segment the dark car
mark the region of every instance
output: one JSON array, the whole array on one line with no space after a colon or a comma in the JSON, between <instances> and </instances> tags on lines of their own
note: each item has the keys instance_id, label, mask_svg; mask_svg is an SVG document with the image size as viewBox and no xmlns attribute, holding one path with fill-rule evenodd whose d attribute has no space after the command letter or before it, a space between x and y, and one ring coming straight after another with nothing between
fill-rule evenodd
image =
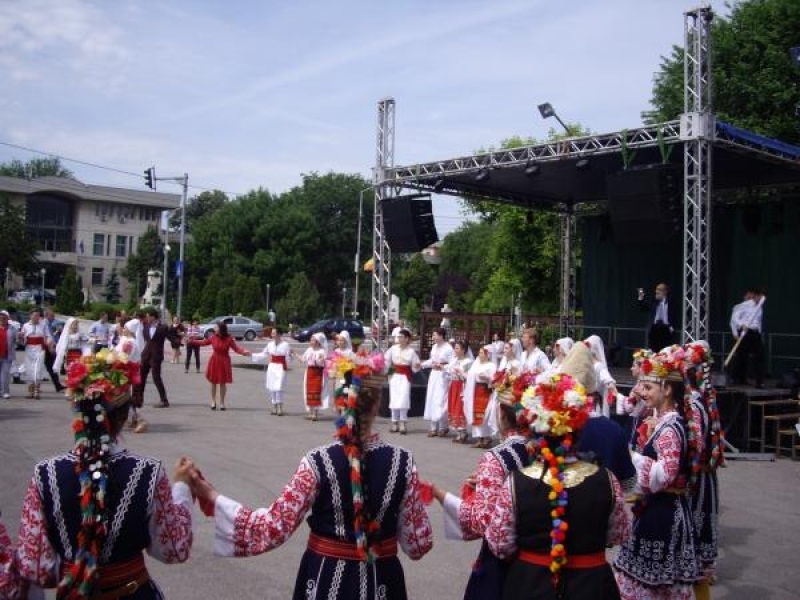
<instances>
[{"instance_id":1,"label":"dark car","mask_svg":"<svg viewBox=\"0 0 800 600\"><path fill-rule=\"evenodd\" d=\"M364 329L361 321L350 319L340 319L322 319L311 325L302 329L294 336L297 341L304 342L308 342L311 336L319 332L324 333L328 339L334 339L338 333L344 330L349 332L352 342L359 342L364 339Z\"/></svg>"}]
</instances>

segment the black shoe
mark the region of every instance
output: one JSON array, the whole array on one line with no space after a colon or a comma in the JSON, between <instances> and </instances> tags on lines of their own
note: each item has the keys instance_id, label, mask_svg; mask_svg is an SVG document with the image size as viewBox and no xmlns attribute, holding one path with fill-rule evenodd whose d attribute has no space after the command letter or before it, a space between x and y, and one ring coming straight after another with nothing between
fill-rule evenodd
<instances>
[{"instance_id":1,"label":"black shoe","mask_svg":"<svg viewBox=\"0 0 800 600\"><path fill-rule=\"evenodd\" d=\"M169 408L170 406L171 405L167 402L160 402L162 403L157 403L152 406L155 408Z\"/></svg>"},{"instance_id":2,"label":"black shoe","mask_svg":"<svg viewBox=\"0 0 800 600\"><path fill-rule=\"evenodd\" d=\"M56 386L56 392L61 392L67 389L67 386L61 385Z\"/></svg>"},{"instance_id":3,"label":"black shoe","mask_svg":"<svg viewBox=\"0 0 800 600\"><path fill-rule=\"evenodd\" d=\"M226 409L226 408L224 405L220 407L221 412L222 411L225 411Z\"/></svg>"},{"instance_id":4,"label":"black shoe","mask_svg":"<svg viewBox=\"0 0 800 600\"><path fill-rule=\"evenodd\" d=\"M210 406L210 408L212 411L216 411L217 409L217 408L216 404L214 404Z\"/></svg>"}]
</instances>

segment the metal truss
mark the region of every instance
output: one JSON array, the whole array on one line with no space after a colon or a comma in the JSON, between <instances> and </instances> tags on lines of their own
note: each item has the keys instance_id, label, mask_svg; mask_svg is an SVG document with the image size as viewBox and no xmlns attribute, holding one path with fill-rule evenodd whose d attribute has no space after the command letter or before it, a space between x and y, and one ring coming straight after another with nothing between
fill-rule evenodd
<instances>
[{"instance_id":1,"label":"metal truss","mask_svg":"<svg viewBox=\"0 0 800 600\"><path fill-rule=\"evenodd\" d=\"M684 234L683 309L682 342L708 340L709 326L711 243L712 223L711 201L712 185L712 150L716 129L712 108L711 32L712 10L707 7L702 7L684 14L685 38L684 67L684 113L681 118L681 138L684 142Z\"/></svg>"},{"instance_id":2,"label":"metal truss","mask_svg":"<svg viewBox=\"0 0 800 600\"><path fill-rule=\"evenodd\" d=\"M575 338L576 330L576 301L577 293L576 270L576 252L577 238L576 224L577 220L573 211L560 214L560 234L561 254L560 269L561 273L560 290L560 336Z\"/></svg>"},{"instance_id":3,"label":"metal truss","mask_svg":"<svg viewBox=\"0 0 800 600\"><path fill-rule=\"evenodd\" d=\"M381 349L381 342L384 338L388 339L389 307L391 295L391 252L385 236L381 201L394 195L394 188L386 183L388 173L394 165L395 135L395 99L386 97L378 102L376 167L373 172L374 200L372 292L371 307L371 317L376 347Z\"/></svg>"}]
</instances>

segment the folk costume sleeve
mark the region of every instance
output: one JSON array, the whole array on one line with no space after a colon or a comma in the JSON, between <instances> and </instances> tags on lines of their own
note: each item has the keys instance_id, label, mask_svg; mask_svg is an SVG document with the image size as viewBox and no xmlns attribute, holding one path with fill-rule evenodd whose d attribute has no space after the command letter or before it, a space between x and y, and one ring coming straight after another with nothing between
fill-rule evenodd
<instances>
[{"instance_id":1,"label":"folk costume sleeve","mask_svg":"<svg viewBox=\"0 0 800 600\"><path fill-rule=\"evenodd\" d=\"M0 521L0 598L11 600L16 600L21 597L21 593L20 582L14 564L14 551L10 536L4 524Z\"/></svg>"},{"instance_id":2,"label":"folk costume sleeve","mask_svg":"<svg viewBox=\"0 0 800 600\"><path fill-rule=\"evenodd\" d=\"M401 548L406 555L413 560L421 559L433 546L433 536L431 524L425 507L420 498L418 473L415 464L412 462L410 475L405 491L398 519L398 541Z\"/></svg>"},{"instance_id":3,"label":"folk costume sleeve","mask_svg":"<svg viewBox=\"0 0 800 600\"><path fill-rule=\"evenodd\" d=\"M318 483L308 459L304 457L296 471L277 499L268 508L250 509L227 497L219 494L215 507L215 531L214 554L222 556L250 556L262 554L278 547L286 541L299 526L318 494Z\"/></svg>"},{"instance_id":4,"label":"folk costume sleeve","mask_svg":"<svg viewBox=\"0 0 800 600\"><path fill-rule=\"evenodd\" d=\"M31 582L43 588L52 588L57 585L60 565L60 560L49 540L47 533L47 526L40 495L35 478L28 487L23 504L17 550L17 567L21 578Z\"/></svg>"},{"instance_id":5,"label":"folk costume sleeve","mask_svg":"<svg viewBox=\"0 0 800 600\"><path fill-rule=\"evenodd\" d=\"M666 426L658 433L655 443L658 458L656 460L635 452L631 455L637 470L638 482L644 493L657 493L669 487L675 480L679 473L681 454L681 440L672 427Z\"/></svg>"},{"instance_id":6,"label":"folk costume sleeve","mask_svg":"<svg viewBox=\"0 0 800 600\"><path fill-rule=\"evenodd\" d=\"M499 491L495 505L494 511L484 536L493 554L502 559L512 556L517 551L516 538L516 521L511 482L509 477Z\"/></svg>"},{"instance_id":7,"label":"folk costume sleeve","mask_svg":"<svg viewBox=\"0 0 800 600\"><path fill-rule=\"evenodd\" d=\"M488 452L481 457L476 472L476 484L474 494L468 499L461 502L459 507L458 514L459 523L465 540L479 539L483 536L492 516L499 495L505 480L505 471L496 457L492 453Z\"/></svg>"},{"instance_id":8,"label":"folk costume sleeve","mask_svg":"<svg viewBox=\"0 0 800 600\"><path fill-rule=\"evenodd\" d=\"M185 562L189 557L193 539L192 524L192 513L193 501L189 487L185 483L177 482L170 487L169 480L162 468L158 476L149 519L150 545L147 550L148 554L161 562L168 563L178 563Z\"/></svg>"},{"instance_id":9,"label":"folk costume sleeve","mask_svg":"<svg viewBox=\"0 0 800 600\"><path fill-rule=\"evenodd\" d=\"M631 529L630 519L625 507L625 501L623 492L620 483L613 473L607 471L612 486L614 498L614 505L609 518L607 537L607 545L617 545L621 544L629 538Z\"/></svg>"}]
</instances>

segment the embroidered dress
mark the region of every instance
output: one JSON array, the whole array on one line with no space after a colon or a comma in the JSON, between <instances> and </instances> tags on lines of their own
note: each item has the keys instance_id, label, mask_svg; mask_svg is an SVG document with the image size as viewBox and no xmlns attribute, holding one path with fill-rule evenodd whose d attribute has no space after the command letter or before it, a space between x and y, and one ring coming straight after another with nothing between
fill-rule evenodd
<instances>
[{"instance_id":1,"label":"embroidered dress","mask_svg":"<svg viewBox=\"0 0 800 600\"><path fill-rule=\"evenodd\" d=\"M700 418L703 447L700 453L700 470L695 492L691 496L691 505L696 531L696 545L704 576L712 576L715 571L715 565L718 554L718 539L719 507L718 484L716 469L710 466L710 450L712 443L709 413L699 394L693 392L692 405L694 410Z\"/></svg>"},{"instance_id":2,"label":"embroidered dress","mask_svg":"<svg viewBox=\"0 0 800 600\"><path fill-rule=\"evenodd\" d=\"M419 370L420 362L416 352L410 347L402 348L396 344L385 352L385 363L389 369L395 369L389 377L389 385L390 399L389 408L393 410L408 410L410 406L411 380L413 373Z\"/></svg>"},{"instance_id":3,"label":"embroidered dress","mask_svg":"<svg viewBox=\"0 0 800 600\"><path fill-rule=\"evenodd\" d=\"M498 401L497 391L493 389L486 413L485 420L491 432L492 436L499 436L499 430L497 420ZM519 360L513 358L509 360L507 356L503 356L500 361L499 366L496 372L505 374L508 370L514 373L519 373L521 368L521 364Z\"/></svg>"},{"instance_id":4,"label":"embroidered dress","mask_svg":"<svg viewBox=\"0 0 800 600\"><path fill-rule=\"evenodd\" d=\"M417 471L410 453L406 450L383 443L375 433L366 441L362 472L369 494L366 501L379 526L374 541L381 551L373 564L352 558L343 558L349 548L354 548L352 489L350 479L350 466L341 444L337 442L309 451L281 494L269 508L252 510L223 495L218 496L215 509L215 554L225 556L252 556L277 548L290 537L310 510L307 521L311 532L308 548L304 554L297 575L293 598L297 600L320 599L406 599L403 569L397 555L397 544L413 561L420 558L432 548L432 531L426 510L420 500Z\"/></svg>"},{"instance_id":5,"label":"embroidered dress","mask_svg":"<svg viewBox=\"0 0 800 600\"><path fill-rule=\"evenodd\" d=\"M452 346L446 342L432 346L430 358L422 363L422 367L431 369L428 379L424 415L424 419L437 424L447 416L447 405L448 383L445 376L444 369L450 362L454 355Z\"/></svg>"},{"instance_id":6,"label":"embroidered dress","mask_svg":"<svg viewBox=\"0 0 800 600\"><path fill-rule=\"evenodd\" d=\"M23 380L30 384L35 384L43 380L47 377L47 373L44 362L45 354L45 345L48 339L45 323L41 322L35 324L28 322L22 326L21 331L25 346L24 351L24 367Z\"/></svg>"},{"instance_id":7,"label":"embroidered dress","mask_svg":"<svg viewBox=\"0 0 800 600\"><path fill-rule=\"evenodd\" d=\"M303 355L302 359L303 363L306 367L303 383L303 395L306 411L323 408L324 409L328 408L328 394L323 394L326 384L325 369L326 355L325 350L321 348L315 350L309 347Z\"/></svg>"},{"instance_id":8,"label":"embroidered dress","mask_svg":"<svg viewBox=\"0 0 800 600\"><path fill-rule=\"evenodd\" d=\"M447 379L449 383L448 388L448 423L450 427L460 430L466 429L466 419L464 411L463 394L466 377L472 363L472 359L466 358L460 359L454 358L447 367L446 372Z\"/></svg>"},{"instance_id":9,"label":"embroidered dress","mask_svg":"<svg viewBox=\"0 0 800 600\"><path fill-rule=\"evenodd\" d=\"M497 497L494 512L485 534L489 549L501 558L514 558L507 575L502 598L511 600L567 598L571 600L606 600L620 598L611 568L605 561L606 545L621 543L628 535L630 526L619 483L610 471L592 464L578 461L568 465L565 471L565 483L568 493L568 502L564 518L569 524L566 540L567 564L560 572L560 596L553 584L550 563L552 521L549 495L552 489L548 472L541 462L511 473Z\"/></svg>"},{"instance_id":10,"label":"embroidered dress","mask_svg":"<svg viewBox=\"0 0 800 600\"><path fill-rule=\"evenodd\" d=\"M7 600L17 600L20 596L20 582L13 564L14 549L9 535L4 523L0 522L0 598Z\"/></svg>"},{"instance_id":11,"label":"embroidered dress","mask_svg":"<svg viewBox=\"0 0 800 600\"><path fill-rule=\"evenodd\" d=\"M268 392L282 392L285 386L287 363L289 359L291 351L287 342L283 341L276 344L274 340L268 343L263 352L252 354L253 363L265 360L269 360L269 364L266 372L265 386Z\"/></svg>"},{"instance_id":12,"label":"embroidered dress","mask_svg":"<svg viewBox=\"0 0 800 600\"><path fill-rule=\"evenodd\" d=\"M185 562L189 557L192 541L192 497L188 486L180 482L173 485L172 489L159 461L130 453L112 445L112 455L109 460L109 484L107 493L108 519L108 534L100 556L100 569L140 559L143 551L163 563ZM72 453L45 460L36 465L33 478L25 496L17 549L19 574L23 578L45 588L56 587L65 564L75 559L76 542L81 520L79 501L80 484L75 469L77 458ZM164 596L151 578L126 600L160 599Z\"/></svg>"},{"instance_id":13,"label":"embroidered dress","mask_svg":"<svg viewBox=\"0 0 800 600\"><path fill-rule=\"evenodd\" d=\"M227 384L232 383L232 365L229 353L231 350L243 356L246 351L240 347L232 336L222 338L215 334L209 338L202 340L189 340L188 343L195 346L204 346L211 345L212 349L212 355L207 364L206 373L206 378L210 383L217 384Z\"/></svg>"},{"instance_id":14,"label":"embroidered dress","mask_svg":"<svg viewBox=\"0 0 800 600\"><path fill-rule=\"evenodd\" d=\"M464 391L464 410L467 423L473 427L473 437L490 437L490 429L484 418L491 395L489 384L492 380L496 369L494 364L490 361L483 363L476 360L471 367L466 380Z\"/></svg>"},{"instance_id":15,"label":"embroidered dress","mask_svg":"<svg viewBox=\"0 0 800 600\"><path fill-rule=\"evenodd\" d=\"M675 411L668 411L659 417L653 432L642 446L642 453L633 455L639 484L644 494L636 507L632 537L623 545L615 562L616 576L622 598L626 600L687 600L693 597L693 585L699 578L694 526L687 489L687 440L683 421Z\"/></svg>"},{"instance_id":16,"label":"embroidered dress","mask_svg":"<svg viewBox=\"0 0 800 600\"><path fill-rule=\"evenodd\" d=\"M482 538L494 512L498 497L509 474L528 465L529 459L525 438L513 432L504 442L483 454L476 469L475 476L476 484L473 492L461 498L449 493L445 497L443 504L446 536L450 538L472 540ZM471 572L465 593L464 599L491 600L500 598L509 562L501 560L493 555L484 539Z\"/></svg>"}]
</instances>

